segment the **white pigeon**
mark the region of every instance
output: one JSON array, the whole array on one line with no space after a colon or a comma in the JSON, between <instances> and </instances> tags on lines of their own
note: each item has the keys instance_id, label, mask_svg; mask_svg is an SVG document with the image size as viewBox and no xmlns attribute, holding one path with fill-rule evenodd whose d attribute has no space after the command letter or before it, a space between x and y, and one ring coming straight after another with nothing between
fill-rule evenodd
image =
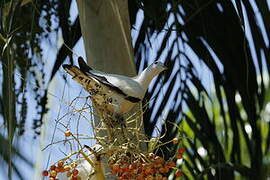
<instances>
[{"instance_id":1,"label":"white pigeon","mask_svg":"<svg viewBox=\"0 0 270 180\"><path fill-rule=\"evenodd\" d=\"M82 85L91 95L91 99L95 101L94 103L99 106L105 106L107 110L113 114L115 113L120 115L126 113L132 109L136 103L142 100L152 79L157 75L163 71L167 69L162 63L157 61L153 63L149 66L142 72L138 75L134 77L128 77L123 75L111 74L94 70L86 64L82 57L78 58L79 67L71 65L63 65L63 68L73 77L72 79L76 81Z\"/></svg>"}]
</instances>

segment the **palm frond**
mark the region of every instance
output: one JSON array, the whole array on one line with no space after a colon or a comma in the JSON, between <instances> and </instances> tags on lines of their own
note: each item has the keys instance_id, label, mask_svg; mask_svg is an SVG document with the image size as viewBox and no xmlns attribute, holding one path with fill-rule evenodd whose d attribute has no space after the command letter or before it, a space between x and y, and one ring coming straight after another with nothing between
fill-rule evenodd
<instances>
[{"instance_id":1,"label":"palm frond","mask_svg":"<svg viewBox=\"0 0 270 180\"><path fill-rule=\"evenodd\" d=\"M146 97L146 102L153 98L154 94L162 92L163 98L156 99L146 112L144 119L152 117L153 121L145 123L148 135L152 135L154 125L159 123L158 119L167 111L166 121L163 127L163 132L172 122L177 123L182 127L184 132L189 130L188 139L184 143L188 150L186 160L183 165L187 171L186 176L190 178L207 177L211 179L215 177L222 179L231 179L235 177L234 172L239 172L243 177L264 178L263 168L267 164L263 163L263 155L267 151L261 148L269 145L269 139L266 134L269 135L269 125L261 115L265 108L266 88L269 82L269 20L266 0L251 3L246 1L216 1L212 0L188 1L160 1L159 8L153 9L148 7L155 4L150 1L137 1L137 4L130 4L131 18L135 16L139 9L143 10L144 16L139 17L142 21L135 44L135 54L138 68L146 65L149 60L160 59L169 63L170 69L165 76L163 83L169 87L158 86L159 81L156 81ZM178 129L170 128L172 136L167 136L164 141L170 140L176 133L180 133ZM207 156L198 153L198 148L202 148L207 152ZM260 124L268 127L267 133L262 133L263 129ZM161 45L153 49L153 45L157 43ZM166 15L152 17L157 13ZM211 169L215 169L215 174L208 170ZM239 164L245 168L237 167ZM251 170L256 168L256 172ZM171 87L175 88L174 92Z\"/></svg>"}]
</instances>

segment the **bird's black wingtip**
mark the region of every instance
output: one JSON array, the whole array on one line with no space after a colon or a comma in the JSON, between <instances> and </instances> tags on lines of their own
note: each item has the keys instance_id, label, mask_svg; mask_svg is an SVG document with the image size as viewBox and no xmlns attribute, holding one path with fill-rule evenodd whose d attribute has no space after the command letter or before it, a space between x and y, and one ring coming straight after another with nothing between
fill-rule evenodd
<instances>
[{"instance_id":1,"label":"bird's black wingtip","mask_svg":"<svg viewBox=\"0 0 270 180\"><path fill-rule=\"evenodd\" d=\"M87 65L87 64L81 56L78 58L78 62L80 69L84 72L88 72L92 70L92 68Z\"/></svg>"},{"instance_id":2,"label":"bird's black wingtip","mask_svg":"<svg viewBox=\"0 0 270 180\"><path fill-rule=\"evenodd\" d=\"M139 98L130 96L126 96L128 97L125 97L125 99L134 103L140 102L142 100Z\"/></svg>"},{"instance_id":3,"label":"bird's black wingtip","mask_svg":"<svg viewBox=\"0 0 270 180\"><path fill-rule=\"evenodd\" d=\"M69 69L73 66L69 64L65 64L61 66L65 69Z\"/></svg>"},{"instance_id":4,"label":"bird's black wingtip","mask_svg":"<svg viewBox=\"0 0 270 180\"><path fill-rule=\"evenodd\" d=\"M83 66L85 63L84 59L80 56L78 58L78 62L79 66Z\"/></svg>"},{"instance_id":5,"label":"bird's black wingtip","mask_svg":"<svg viewBox=\"0 0 270 180\"><path fill-rule=\"evenodd\" d=\"M83 57L81 56L79 56L78 59L78 61L84 61Z\"/></svg>"}]
</instances>

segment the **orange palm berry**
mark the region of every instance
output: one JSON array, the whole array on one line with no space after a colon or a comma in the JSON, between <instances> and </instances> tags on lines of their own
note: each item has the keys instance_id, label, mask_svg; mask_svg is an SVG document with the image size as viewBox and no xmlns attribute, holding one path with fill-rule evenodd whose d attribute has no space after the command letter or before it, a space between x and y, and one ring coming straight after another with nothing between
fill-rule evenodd
<instances>
[{"instance_id":1,"label":"orange palm berry","mask_svg":"<svg viewBox=\"0 0 270 180\"><path fill-rule=\"evenodd\" d=\"M50 173L46 170L45 169L42 173L43 176L48 176L49 174Z\"/></svg>"},{"instance_id":2,"label":"orange palm berry","mask_svg":"<svg viewBox=\"0 0 270 180\"><path fill-rule=\"evenodd\" d=\"M145 174L147 175L151 175L154 174L154 170L151 168L147 167L145 170Z\"/></svg>"},{"instance_id":3,"label":"orange palm berry","mask_svg":"<svg viewBox=\"0 0 270 180\"><path fill-rule=\"evenodd\" d=\"M155 163L160 164L164 163L166 161L161 157L157 156L155 159Z\"/></svg>"},{"instance_id":4,"label":"orange palm berry","mask_svg":"<svg viewBox=\"0 0 270 180\"><path fill-rule=\"evenodd\" d=\"M126 172L126 173L130 172L130 170L128 166L126 165L124 165L119 168L121 168L121 172Z\"/></svg>"},{"instance_id":5,"label":"orange palm berry","mask_svg":"<svg viewBox=\"0 0 270 180\"><path fill-rule=\"evenodd\" d=\"M72 172L73 176L77 176L79 173L80 172L76 169L73 169Z\"/></svg>"},{"instance_id":6,"label":"orange palm berry","mask_svg":"<svg viewBox=\"0 0 270 180\"><path fill-rule=\"evenodd\" d=\"M162 176L163 177L161 174L157 174L155 177L155 180L162 180Z\"/></svg>"},{"instance_id":7,"label":"orange palm berry","mask_svg":"<svg viewBox=\"0 0 270 180\"><path fill-rule=\"evenodd\" d=\"M161 164L155 164L154 167L158 169L159 168L164 166Z\"/></svg>"},{"instance_id":8,"label":"orange palm berry","mask_svg":"<svg viewBox=\"0 0 270 180\"><path fill-rule=\"evenodd\" d=\"M73 168L76 168L77 167L77 163L76 162L73 162L69 165Z\"/></svg>"},{"instance_id":9,"label":"orange palm berry","mask_svg":"<svg viewBox=\"0 0 270 180\"><path fill-rule=\"evenodd\" d=\"M157 156L153 153L149 153L148 156L150 158L155 158Z\"/></svg>"},{"instance_id":10,"label":"orange palm berry","mask_svg":"<svg viewBox=\"0 0 270 180\"><path fill-rule=\"evenodd\" d=\"M50 177L49 180L55 180L55 178L54 177Z\"/></svg>"},{"instance_id":11,"label":"orange palm berry","mask_svg":"<svg viewBox=\"0 0 270 180\"><path fill-rule=\"evenodd\" d=\"M182 159L184 157L180 154L178 155L176 155L175 158L178 159Z\"/></svg>"},{"instance_id":12,"label":"orange palm berry","mask_svg":"<svg viewBox=\"0 0 270 180\"><path fill-rule=\"evenodd\" d=\"M129 169L136 169L137 167L137 163L132 163L129 165Z\"/></svg>"},{"instance_id":13,"label":"orange palm berry","mask_svg":"<svg viewBox=\"0 0 270 180\"><path fill-rule=\"evenodd\" d=\"M68 165L65 165L64 167L64 171L68 171L72 168Z\"/></svg>"},{"instance_id":14,"label":"orange palm berry","mask_svg":"<svg viewBox=\"0 0 270 180\"><path fill-rule=\"evenodd\" d=\"M153 163L149 163L148 166L150 168L154 168L155 166L155 164Z\"/></svg>"},{"instance_id":15,"label":"orange palm berry","mask_svg":"<svg viewBox=\"0 0 270 180\"><path fill-rule=\"evenodd\" d=\"M172 161L169 162L165 165L169 168L173 168L176 167L176 163Z\"/></svg>"},{"instance_id":16,"label":"orange palm berry","mask_svg":"<svg viewBox=\"0 0 270 180\"><path fill-rule=\"evenodd\" d=\"M55 170L56 166L55 165L51 165L53 166L50 166L50 170Z\"/></svg>"},{"instance_id":17,"label":"orange palm berry","mask_svg":"<svg viewBox=\"0 0 270 180\"><path fill-rule=\"evenodd\" d=\"M148 175L150 176L147 176L145 180L154 180L154 177L152 175Z\"/></svg>"},{"instance_id":18,"label":"orange palm berry","mask_svg":"<svg viewBox=\"0 0 270 180\"><path fill-rule=\"evenodd\" d=\"M169 172L169 168L168 167L164 167L165 171L165 173L168 173Z\"/></svg>"},{"instance_id":19,"label":"orange palm berry","mask_svg":"<svg viewBox=\"0 0 270 180\"><path fill-rule=\"evenodd\" d=\"M137 178L136 176L136 180L144 180L145 179L143 175L141 173Z\"/></svg>"},{"instance_id":20,"label":"orange palm berry","mask_svg":"<svg viewBox=\"0 0 270 180\"><path fill-rule=\"evenodd\" d=\"M177 144L178 142L178 138L173 138L172 140L173 144Z\"/></svg>"},{"instance_id":21,"label":"orange palm berry","mask_svg":"<svg viewBox=\"0 0 270 180\"><path fill-rule=\"evenodd\" d=\"M57 172L55 170L51 170L53 171L50 171L50 176L52 177L56 177L57 176Z\"/></svg>"},{"instance_id":22,"label":"orange palm berry","mask_svg":"<svg viewBox=\"0 0 270 180\"><path fill-rule=\"evenodd\" d=\"M179 154L183 154L185 151L185 149L183 148L179 148L178 151Z\"/></svg>"},{"instance_id":23,"label":"orange palm berry","mask_svg":"<svg viewBox=\"0 0 270 180\"><path fill-rule=\"evenodd\" d=\"M111 172L111 174L117 174L118 172L116 170L112 169Z\"/></svg>"},{"instance_id":24,"label":"orange palm berry","mask_svg":"<svg viewBox=\"0 0 270 180\"><path fill-rule=\"evenodd\" d=\"M62 166L59 170L59 172L63 173L64 172L65 172L64 166L63 168Z\"/></svg>"},{"instance_id":25,"label":"orange palm berry","mask_svg":"<svg viewBox=\"0 0 270 180\"><path fill-rule=\"evenodd\" d=\"M147 167L146 164L142 164L141 168L143 172L144 171L145 171Z\"/></svg>"},{"instance_id":26,"label":"orange palm berry","mask_svg":"<svg viewBox=\"0 0 270 180\"><path fill-rule=\"evenodd\" d=\"M175 172L175 177L181 177L183 175L182 171L178 170Z\"/></svg>"},{"instance_id":27,"label":"orange palm berry","mask_svg":"<svg viewBox=\"0 0 270 180\"><path fill-rule=\"evenodd\" d=\"M60 172L60 168L58 167L57 167L54 169L57 173Z\"/></svg>"},{"instance_id":28,"label":"orange palm berry","mask_svg":"<svg viewBox=\"0 0 270 180\"><path fill-rule=\"evenodd\" d=\"M160 167L162 168L159 168L159 172L163 174L166 173L166 169L164 167Z\"/></svg>"},{"instance_id":29,"label":"orange palm berry","mask_svg":"<svg viewBox=\"0 0 270 180\"><path fill-rule=\"evenodd\" d=\"M66 132L65 130L65 136L68 137L72 135L71 131L67 130Z\"/></svg>"},{"instance_id":30,"label":"orange palm berry","mask_svg":"<svg viewBox=\"0 0 270 180\"><path fill-rule=\"evenodd\" d=\"M137 168L137 172L138 174L142 173L143 169L141 166Z\"/></svg>"},{"instance_id":31,"label":"orange palm berry","mask_svg":"<svg viewBox=\"0 0 270 180\"><path fill-rule=\"evenodd\" d=\"M112 170L120 171L119 170L119 165L117 164L113 164L111 168L112 168Z\"/></svg>"},{"instance_id":32,"label":"orange palm berry","mask_svg":"<svg viewBox=\"0 0 270 180\"><path fill-rule=\"evenodd\" d=\"M62 167L64 165L64 161L60 160L61 161L58 161L57 165L58 167Z\"/></svg>"}]
</instances>

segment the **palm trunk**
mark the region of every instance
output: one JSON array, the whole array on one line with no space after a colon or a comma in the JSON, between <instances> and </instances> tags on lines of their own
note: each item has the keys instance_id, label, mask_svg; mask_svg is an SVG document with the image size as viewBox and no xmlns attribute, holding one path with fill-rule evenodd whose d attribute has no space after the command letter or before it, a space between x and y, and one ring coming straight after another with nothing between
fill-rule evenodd
<instances>
[{"instance_id":1,"label":"palm trunk","mask_svg":"<svg viewBox=\"0 0 270 180\"><path fill-rule=\"evenodd\" d=\"M98 70L104 71L104 72L120 74L130 76L136 75L136 71L134 61L133 51L131 43L130 28L128 5L128 1L124 0L93 0L89 1L81 0L77 0L79 12L82 34L86 51L87 60L88 64ZM128 127L135 127L139 124L143 124L141 114L139 119L130 125ZM140 104L131 112L142 112ZM99 124L99 118L95 117L95 124ZM96 136L103 136L105 132L101 132ZM140 131L144 133L142 125ZM144 149L147 150L143 144Z\"/></svg>"},{"instance_id":2,"label":"palm trunk","mask_svg":"<svg viewBox=\"0 0 270 180\"><path fill-rule=\"evenodd\" d=\"M128 4L127 0L92 0L90 1L78 0L78 6L80 18L81 27L88 61L89 65L99 70L111 73L116 73L130 76L134 76L136 73L132 48L131 46L130 25L129 21Z\"/></svg>"}]
</instances>

